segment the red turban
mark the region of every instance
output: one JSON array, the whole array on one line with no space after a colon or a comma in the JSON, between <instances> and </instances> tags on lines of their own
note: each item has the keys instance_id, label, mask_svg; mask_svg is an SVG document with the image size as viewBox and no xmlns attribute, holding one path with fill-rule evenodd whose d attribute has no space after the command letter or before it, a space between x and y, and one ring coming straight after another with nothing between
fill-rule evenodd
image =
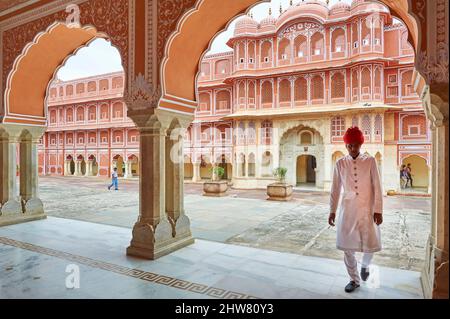
<instances>
[{"instance_id":1,"label":"red turban","mask_svg":"<svg viewBox=\"0 0 450 319\"><path fill-rule=\"evenodd\" d=\"M364 142L364 137L362 132L359 128L355 126L355 127L348 128L343 138L346 145L347 144L363 144Z\"/></svg>"}]
</instances>

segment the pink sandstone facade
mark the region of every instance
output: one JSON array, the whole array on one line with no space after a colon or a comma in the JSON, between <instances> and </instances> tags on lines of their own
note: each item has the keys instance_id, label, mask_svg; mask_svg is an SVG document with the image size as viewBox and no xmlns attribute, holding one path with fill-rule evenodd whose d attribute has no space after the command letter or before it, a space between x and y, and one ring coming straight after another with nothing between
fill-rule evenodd
<instances>
[{"instance_id":1,"label":"pink sandstone facade","mask_svg":"<svg viewBox=\"0 0 450 319\"><path fill-rule=\"evenodd\" d=\"M429 190L431 154L430 134L420 100L412 88L414 53L407 41L408 35L405 26L394 22L388 10L381 4L355 1L350 5L339 3L329 8L321 1L305 1L289 7L276 19L270 15L258 23L248 15L238 19L233 37L226 43L233 51L204 56L198 77L198 106L194 121L186 133L184 143L185 179L197 182L211 177L210 168L215 165L223 166L226 172L225 176L236 188L255 188L264 187L273 180L272 171L276 166L288 167L288 181L293 184L310 184L322 189L329 189L334 162L346 153L342 138L347 126L358 125L364 132L366 142L362 150L376 157L385 190L400 188L398 170L402 163L412 163L416 186ZM108 176L113 166L122 167L121 174L128 177L139 174L138 133L132 121L126 117L126 108L122 101L123 75L116 73L68 82L53 82L48 99L48 129L43 138L39 153L39 170L40 174L91 175Z\"/></svg>"},{"instance_id":2,"label":"pink sandstone facade","mask_svg":"<svg viewBox=\"0 0 450 319\"><path fill-rule=\"evenodd\" d=\"M47 101L48 128L41 140L39 147L39 174L102 176L109 176L112 167L118 167L120 176L132 177L139 174L138 164L139 156L139 134L133 122L126 116L126 107L123 101L124 76L122 71L103 75L63 82L57 80L52 83Z\"/></svg>"}]
</instances>

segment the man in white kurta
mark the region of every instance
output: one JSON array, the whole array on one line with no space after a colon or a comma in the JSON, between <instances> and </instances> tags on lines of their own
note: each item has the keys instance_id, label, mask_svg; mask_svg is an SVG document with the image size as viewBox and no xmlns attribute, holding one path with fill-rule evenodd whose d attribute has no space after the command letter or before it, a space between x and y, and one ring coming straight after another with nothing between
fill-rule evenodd
<instances>
[{"instance_id":1,"label":"man in white kurta","mask_svg":"<svg viewBox=\"0 0 450 319\"><path fill-rule=\"evenodd\" d=\"M364 141L363 133L356 126L347 130L344 140L349 154L337 161L334 170L330 201L330 209L329 224L334 226L336 212L339 206L337 225L337 248L344 251L344 260L351 281L345 288L345 292L351 292L360 286L360 279L367 280L369 273L369 266L374 252L381 251L381 242L379 226L382 222L383 199L381 186L376 161L372 156L365 154L360 154L360 148ZM358 272L357 263L355 252L363 252L361 271L361 278Z\"/></svg>"}]
</instances>

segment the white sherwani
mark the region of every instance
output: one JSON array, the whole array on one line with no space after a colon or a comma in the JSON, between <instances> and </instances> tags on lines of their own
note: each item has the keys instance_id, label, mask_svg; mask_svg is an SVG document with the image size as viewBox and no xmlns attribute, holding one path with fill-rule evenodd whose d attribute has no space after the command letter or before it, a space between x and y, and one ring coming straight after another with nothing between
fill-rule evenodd
<instances>
[{"instance_id":1,"label":"white sherwani","mask_svg":"<svg viewBox=\"0 0 450 319\"><path fill-rule=\"evenodd\" d=\"M354 251L371 253L376 252L381 250L381 242L379 226L375 224L373 217L374 213L382 213L383 207L383 202L382 193L379 175L375 158L365 154L360 154L355 160L349 155L337 160L334 170L330 201L330 209L331 213L336 213L341 194L341 190L343 190L341 202L339 210L337 214L337 248L346 251Z\"/></svg>"}]
</instances>

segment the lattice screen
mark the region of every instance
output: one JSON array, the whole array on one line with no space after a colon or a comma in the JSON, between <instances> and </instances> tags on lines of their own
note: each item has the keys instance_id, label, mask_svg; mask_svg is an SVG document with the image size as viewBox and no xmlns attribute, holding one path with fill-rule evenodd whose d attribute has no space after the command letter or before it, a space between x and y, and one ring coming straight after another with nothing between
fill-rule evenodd
<instances>
[{"instance_id":1,"label":"lattice screen","mask_svg":"<svg viewBox=\"0 0 450 319\"><path fill-rule=\"evenodd\" d=\"M262 85L262 93L261 91L262 98L262 103L272 103L273 96L272 91L272 83L268 81L265 81Z\"/></svg>"},{"instance_id":2,"label":"lattice screen","mask_svg":"<svg viewBox=\"0 0 450 319\"><path fill-rule=\"evenodd\" d=\"M307 99L307 81L305 78L301 77L297 79L296 80L294 84L294 89L295 93L294 98L296 101L306 101Z\"/></svg>"},{"instance_id":3,"label":"lattice screen","mask_svg":"<svg viewBox=\"0 0 450 319\"><path fill-rule=\"evenodd\" d=\"M370 138L371 132L371 127L370 118L368 115L364 115L362 119L361 125L361 129L363 133L364 136Z\"/></svg>"},{"instance_id":4,"label":"lattice screen","mask_svg":"<svg viewBox=\"0 0 450 319\"><path fill-rule=\"evenodd\" d=\"M311 80L311 93L312 99L323 99L324 97L324 90L323 85L324 87L323 79L321 76L315 75Z\"/></svg>"},{"instance_id":5,"label":"lattice screen","mask_svg":"<svg viewBox=\"0 0 450 319\"><path fill-rule=\"evenodd\" d=\"M377 114L375 118L374 128L375 130L375 135L380 136L382 135L382 118L380 114Z\"/></svg>"},{"instance_id":6,"label":"lattice screen","mask_svg":"<svg viewBox=\"0 0 450 319\"><path fill-rule=\"evenodd\" d=\"M280 102L290 102L291 98L291 94L290 81L286 79L284 80L282 80L279 84L280 89L279 96Z\"/></svg>"},{"instance_id":7,"label":"lattice screen","mask_svg":"<svg viewBox=\"0 0 450 319\"><path fill-rule=\"evenodd\" d=\"M345 96L345 79L343 74L341 73L336 73L332 76L331 83L331 97L334 98L344 98Z\"/></svg>"},{"instance_id":8,"label":"lattice screen","mask_svg":"<svg viewBox=\"0 0 450 319\"><path fill-rule=\"evenodd\" d=\"M331 132L332 136L343 136L345 132L345 119L341 116L336 116L338 117L333 117L331 121Z\"/></svg>"}]
</instances>

